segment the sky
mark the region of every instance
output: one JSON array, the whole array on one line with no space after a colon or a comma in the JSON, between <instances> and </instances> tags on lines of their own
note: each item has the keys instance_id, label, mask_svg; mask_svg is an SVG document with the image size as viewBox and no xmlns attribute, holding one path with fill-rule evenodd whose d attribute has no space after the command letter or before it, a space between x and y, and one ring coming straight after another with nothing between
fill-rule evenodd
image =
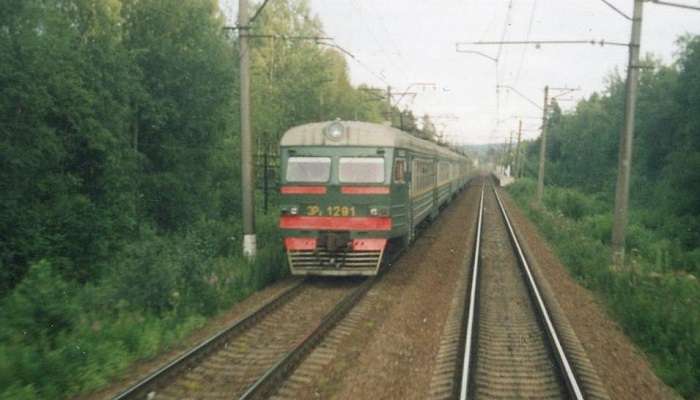
<instances>
[{"instance_id":1,"label":"sky","mask_svg":"<svg viewBox=\"0 0 700 400\"><path fill-rule=\"evenodd\" d=\"M625 75L628 55L627 47L583 44L534 46L460 45L460 49L479 51L499 61L474 54L456 52L456 42L515 40L590 40L628 43L632 23L598 0L310 0L312 13L318 15L328 36L355 56L357 61L347 57L352 81L379 87L391 86L394 93L406 91L417 92L416 97L404 96L397 107L410 109L417 115L429 114L446 137L459 144L502 143L517 127L518 117L523 117L523 137L529 139L538 137L542 111L526 99L542 105L544 86L580 89L562 97L560 105L565 111L574 109L577 100L604 90L606 77L615 70ZM700 34L700 12L645 2L642 26L641 54L651 53L666 63L672 62L677 48L674 43L679 36L686 33ZM628 15L632 15L633 0L607 0ZM672 0L679 3L700 6L700 0ZM235 13L234 0L228 0L227 14ZM497 85L514 87L517 92L504 88L497 90ZM415 83L431 83L427 86Z\"/></svg>"}]
</instances>

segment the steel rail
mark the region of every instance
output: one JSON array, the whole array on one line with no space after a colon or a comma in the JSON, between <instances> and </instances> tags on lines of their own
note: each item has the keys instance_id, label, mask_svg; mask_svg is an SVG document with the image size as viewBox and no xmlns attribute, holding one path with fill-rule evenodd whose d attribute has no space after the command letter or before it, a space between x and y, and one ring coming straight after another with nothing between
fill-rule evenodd
<instances>
[{"instance_id":1,"label":"steel rail","mask_svg":"<svg viewBox=\"0 0 700 400\"><path fill-rule=\"evenodd\" d=\"M245 392L239 399L241 400L262 399L271 394L278 386L282 382L293 373L297 366L302 362L305 357L342 318L355 306L378 279L378 276L368 279L341 300L322 320L317 327L298 344L295 348L290 351L254 383Z\"/></svg>"},{"instance_id":2,"label":"steel rail","mask_svg":"<svg viewBox=\"0 0 700 400\"><path fill-rule=\"evenodd\" d=\"M472 276L468 312L468 317L466 331L465 349L464 353L460 392L460 400L465 400L468 396L470 369L473 360L472 353L472 348L475 337L474 332L477 293L481 236L483 215L484 189L484 185L482 184L478 215L476 236L475 240L472 270Z\"/></svg>"},{"instance_id":3,"label":"steel rail","mask_svg":"<svg viewBox=\"0 0 700 400\"><path fill-rule=\"evenodd\" d=\"M299 293L306 280L301 280L261 306L247 314L242 318L207 339L195 347L150 374L113 398L113 400L123 400L143 397L161 386L164 381L174 376L184 368L194 363L216 349L232 336L250 327L257 321L282 305Z\"/></svg>"},{"instance_id":4,"label":"steel rail","mask_svg":"<svg viewBox=\"0 0 700 400\"><path fill-rule=\"evenodd\" d=\"M563 377L571 397L577 400L583 400L584 397L572 368L569 362L560 340L542 297L529 265L514 230L504 206L496 189L492 185L492 188L508 230L511 241L517 252L519 262L526 275L528 286L535 300L538 312L544 323L546 329L547 335L554 346L554 355L563 373Z\"/></svg>"}]
</instances>

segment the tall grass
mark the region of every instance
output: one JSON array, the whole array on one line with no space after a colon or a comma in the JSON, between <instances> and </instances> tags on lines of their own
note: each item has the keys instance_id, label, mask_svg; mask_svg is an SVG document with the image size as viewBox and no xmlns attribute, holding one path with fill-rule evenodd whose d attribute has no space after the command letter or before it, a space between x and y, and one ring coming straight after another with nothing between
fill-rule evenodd
<instances>
[{"instance_id":1,"label":"tall grass","mask_svg":"<svg viewBox=\"0 0 700 400\"><path fill-rule=\"evenodd\" d=\"M204 324L207 318L217 313L285 274L286 270L274 217L260 217L258 221L260 250L254 263L247 262L240 254L240 239L232 233L241 231L238 222L201 221L180 236L162 237L148 230L143 231L140 238L115 257L111 264L102 266L105 277L95 284L82 286L63 280L56 267L47 262L40 262L32 266L28 275L11 293L0 301L0 399L34 399L63 398L97 389L121 374L136 360L153 357Z\"/></svg>"},{"instance_id":2,"label":"tall grass","mask_svg":"<svg viewBox=\"0 0 700 400\"><path fill-rule=\"evenodd\" d=\"M531 207L535 183L530 180L521 180L508 188L516 201L554 247L558 255L575 279L596 293L605 303L612 316L616 318L628 336L647 353L657 374L667 383L687 398L700 398L700 286L694 276L687 272L698 272L698 266L692 262L697 250L683 251L673 238L645 226L644 219L655 210L636 210L632 214L628 231L628 252L631 266L630 270L618 271L610 268L611 252L609 241L612 225L611 207L600 199L569 189L547 187L543 209Z\"/></svg>"}]
</instances>

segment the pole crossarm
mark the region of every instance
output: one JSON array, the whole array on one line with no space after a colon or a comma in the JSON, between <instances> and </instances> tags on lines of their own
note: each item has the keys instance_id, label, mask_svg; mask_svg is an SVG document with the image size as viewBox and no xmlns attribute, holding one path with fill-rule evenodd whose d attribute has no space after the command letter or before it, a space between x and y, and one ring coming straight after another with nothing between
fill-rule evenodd
<instances>
[{"instance_id":1,"label":"pole crossarm","mask_svg":"<svg viewBox=\"0 0 700 400\"><path fill-rule=\"evenodd\" d=\"M294 35L274 34L241 34L249 38L277 39L288 40L309 40L318 42L325 40L333 40L333 37L315 36ZM319 44L325 44L324 42Z\"/></svg>"},{"instance_id":2,"label":"pole crossarm","mask_svg":"<svg viewBox=\"0 0 700 400\"><path fill-rule=\"evenodd\" d=\"M397 106L406 95L418 96L418 92L410 92L410 89L417 86L422 86L425 91L425 87L429 87L434 89L438 86L434 83L430 82L413 82L406 88L404 92L393 93L393 95L401 96L394 102L393 106Z\"/></svg>"},{"instance_id":3,"label":"pole crossarm","mask_svg":"<svg viewBox=\"0 0 700 400\"><path fill-rule=\"evenodd\" d=\"M355 55L350 52L342 47L338 45L335 43L328 43L320 41L318 41L317 44L335 48L335 49L339 50L353 59L356 59Z\"/></svg>"},{"instance_id":4,"label":"pole crossarm","mask_svg":"<svg viewBox=\"0 0 700 400\"><path fill-rule=\"evenodd\" d=\"M618 42L601 39L597 41L594 38L589 40L536 40L514 41L487 41L465 42L458 42L457 45L528 45L532 44L538 47L544 44L560 45L579 44L585 44L605 46L605 45L629 47L629 43Z\"/></svg>"},{"instance_id":5,"label":"pole crossarm","mask_svg":"<svg viewBox=\"0 0 700 400\"><path fill-rule=\"evenodd\" d=\"M260 7L258 8L254 14L250 19L248 22L248 25L252 24L257 18L268 3L270 1L268 0L264 0Z\"/></svg>"},{"instance_id":6,"label":"pole crossarm","mask_svg":"<svg viewBox=\"0 0 700 400\"><path fill-rule=\"evenodd\" d=\"M658 0L648 0L654 3L660 5L675 7L693 10L700 11L700 6L695 6L670 2Z\"/></svg>"},{"instance_id":7,"label":"pole crossarm","mask_svg":"<svg viewBox=\"0 0 700 400\"><path fill-rule=\"evenodd\" d=\"M541 110L543 110L543 107L538 104L534 101L513 87L512 87L508 85L496 85L497 90L498 89L503 88L511 90L530 103L536 107Z\"/></svg>"},{"instance_id":8,"label":"pole crossarm","mask_svg":"<svg viewBox=\"0 0 700 400\"><path fill-rule=\"evenodd\" d=\"M473 50L462 50L460 47L460 43L456 43L456 52L462 53L473 54L481 56L490 60L496 63L498 63L499 59L495 57L490 56L482 52Z\"/></svg>"},{"instance_id":9,"label":"pole crossarm","mask_svg":"<svg viewBox=\"0 0 700 400\"><path fill-rule=\"evenodd\" d=\"M559 91L563 92L555 96L552 96L551 99L557 99L561 97L582 89L579 88L550 88L550 91ZM560 99L560 101L571 101L574 99Z\"/></svg>"},{"instance_id":10,"label":"pole crossarm","mask_svg":"<svg viewBox=\"0 0 700 400\"><path fill-rule=\"evenodd\" d=\"M632 21L632 17L629 16L615 6L613 4L606 0L600 0L604 3L610 8L612 9L620 15L628 20Z\"/></svg>"}]
</instances>

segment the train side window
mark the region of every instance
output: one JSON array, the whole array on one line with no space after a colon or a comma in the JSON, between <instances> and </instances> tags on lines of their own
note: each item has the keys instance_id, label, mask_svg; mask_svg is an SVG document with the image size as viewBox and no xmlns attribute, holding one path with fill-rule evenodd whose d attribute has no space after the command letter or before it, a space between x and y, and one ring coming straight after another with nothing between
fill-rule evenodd
<instances>
[{"instance_id":1,"label":"train side window","mask_svg":"<svg viewBox=\"0 0 700 400\"><path fill-rule=\"evenodd\" d=\"M394 167L394 182L397 183L405 183L405 174L406 170L405 165L406 167L405 160L403 159L396 159Z\"/></svg>"}]
</instances>

